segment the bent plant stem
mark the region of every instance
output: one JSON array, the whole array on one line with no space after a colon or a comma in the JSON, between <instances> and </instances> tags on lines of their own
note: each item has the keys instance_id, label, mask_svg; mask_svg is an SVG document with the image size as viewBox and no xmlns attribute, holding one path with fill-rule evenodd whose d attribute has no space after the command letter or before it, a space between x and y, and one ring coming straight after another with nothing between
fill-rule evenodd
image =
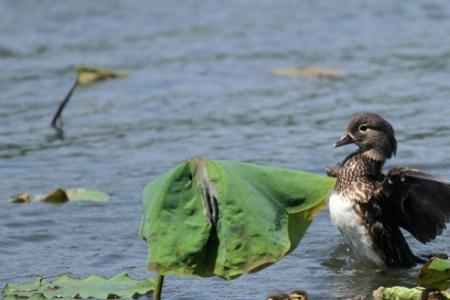
<instances>
[{"instance_id":1,"label":"bent plant stem","mask_svg":"<svg viewBox=\"0 0 450 300\"><path fill-rule=\"evenodd\" d=\"M63 129L61 128L63 127L61 117L62 112L64 108L70 99L74 91L78 85L79 83L78 77L77 77L73 85L59 106L52 120L51 125L52 127L60 133L62 133Z\"/></svg>"},{"instance_id":2,"label":"bent plant stem","mask_svg":"<svg viewBox=\"0 0 450 300\"><path fill-rule=\"evenodd\" d=\"M218 194L212 182L210 181L204 161L198 161L199 167L196 172L196 176L200 186L202 194L202 198L205 206L208 217L210 223L213 227L217 225L218 213L218 206L217 202Z\"/></svg>"},{"instance_id":3,"label":"bent plant stem","mask_svg":"<svg viewBox=\"0 0 450 300\"><path fill-rule=\"evenodd\" d=\"M154 293L152 299L153 300L161 300L161 297L164 280L164 275L157 274L156 279L156 283Z\"/></svg>"}]
</instances>

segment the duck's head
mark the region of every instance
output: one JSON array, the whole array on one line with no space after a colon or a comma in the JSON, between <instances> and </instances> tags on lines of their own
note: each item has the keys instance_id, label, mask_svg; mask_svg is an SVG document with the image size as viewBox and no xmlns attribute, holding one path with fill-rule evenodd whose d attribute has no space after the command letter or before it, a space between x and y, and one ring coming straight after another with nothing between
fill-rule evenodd
<instances>
[{"instance_id":1,"label":"duck's head","mask_svg":"<svg viewBox=\"0 0 450 300\"><path fill-rule=\"evenodd\" d=\"M432 288L428 288L423 291L421 296L421 300L446 300L447 298L445 296L440 290Z\"/></svg>"},{"instance_id":2,"label":"duck's head","mask_svg":"<svg viewBox=\"0 0 450 300\"><path fill-rule=\"evenodd\" d=\"M390 158L396 154L397 144L395 137L395 132L390 123L377 114L365 112L354 115L349 122L346 131L338 141L334 145L334 147L339 147L344 145L353 143L357 145L359 149L359 152L367 156L372 159L379 161L383 161Z\"/></svg>"},{"instance_id":3,"label":"duck's head","mask_svg":"<svg viewBox=\"0 0 450 300\"><path fill-rule=\"evenodd\" d=\"M295 290L291 292L290 291L289 298L291 300L309 300L307 292L302 290Z\"/></svg>"},{"instance_id":4,"label":"duck's head","mask_svg":"<svg viewBox=\"0 0 450 300\"><path fill-rule=\"evenodd\" d=\"M265 299L267 300L290 300L289 295L282 293L277 293L279 294L274 294L270 295Z\"/></svg>"}]
</instances>

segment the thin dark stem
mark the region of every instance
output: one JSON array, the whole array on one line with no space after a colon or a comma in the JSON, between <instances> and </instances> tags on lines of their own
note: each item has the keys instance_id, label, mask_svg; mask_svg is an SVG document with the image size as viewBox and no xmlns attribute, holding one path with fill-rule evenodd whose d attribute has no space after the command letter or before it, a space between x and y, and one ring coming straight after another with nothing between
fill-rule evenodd
<instances>
[{"instance_id":1,"label":"thin dark stem","mask_svg":"<svg viewBox=\"0 0 450 300\"><path fill-rule=\"evenodd\" d=\"M74 91L78 85L78 78L77 78L68 93L63 100L59 106L52 120L51 125L51 126L59 132L62 132L62 124L61 115L64 108L70 99Z\"/></svg>"},{"instance_id":2,"label":"thin dark stem","mask_svg":"<svg viewBox=\"0 0 450 300\"><path fill-rule=\"evenodd\" d=\"M153 300L161 300L161 297L164 280L164 275L157 274L156 280L156 284L152 299Z\"/></svg>"}]
</instances>

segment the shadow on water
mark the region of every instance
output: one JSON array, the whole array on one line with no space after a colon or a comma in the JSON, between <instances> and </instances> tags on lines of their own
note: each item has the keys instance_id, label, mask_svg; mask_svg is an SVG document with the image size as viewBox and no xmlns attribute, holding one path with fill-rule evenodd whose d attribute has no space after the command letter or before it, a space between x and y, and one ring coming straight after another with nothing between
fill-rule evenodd
<instances>
[{"instance_id":1,"label":"shadow on water","mask_svg":"<svg viewBox=\"0 0 450 300\"><path fill-rule=\"evenodd\" d=\"M56 141L60 141L64 140L64 131L62 127L60 128L55 128L54 127L55 131L53 134L49 135L47 135L46 140L47 142L51 143Z\"/></svg>"}]
</instances>

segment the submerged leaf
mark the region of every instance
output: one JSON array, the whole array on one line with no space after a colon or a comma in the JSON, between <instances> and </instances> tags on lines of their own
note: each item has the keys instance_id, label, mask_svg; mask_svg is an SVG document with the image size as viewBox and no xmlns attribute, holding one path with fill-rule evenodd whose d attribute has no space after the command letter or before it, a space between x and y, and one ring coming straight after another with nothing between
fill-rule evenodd
<instances>
[{"instance_id":1,"label":"submerged leaf","mask_svg":"<svg viewBox=\"0 0 450 300\"><path fill-rule=\"evenodd\" d=\"M450 260L434 257L421 268L418 275L418 284L425 287L431 287L443 290L450 288Z\"/></svg>"},{"instance_id":2,"label":"submerged leaf","mask_svg":"<svg viewBox=\"0 0 450 300\"><path fill-rule=\"evenodd\" d=\"M318 78L337 79L342 78L346 76L345 72L338 69L334 69L315 66L309 66L311 67L297 68L275 68L270 71L273 75L291 77L305 77L310 78L314 77Z\"/></svg>"},{"instance_id":3,"label":"submerged leaf","mask_svg":"<svg viewBox=\"0 0 450 300\"><path fill-rule=\"evenodd\" d=\"M95 298L102 299L136 298L149 293L154 290L154 282L150 280L141 281L130 279L126 273L120 273L110 278L106 278L95 275L91 275L87 277L79 279L72 278L67 275L62 275L55 280L48 283L41 277L36 278L33 283L29 284L19 285L7 284L3 289L2 293L3 299L50 299L54 298L77 299Z\"/></svg>"},{"instance_id":4,"label":"submerged leaf","mask_svg":"<svg viewBox=\"0 0 450 300\"><path fill-rule=\"evenodd\" d=\"M114 71L109 69L93 67L84 65L79 65L74 68L77 75L77 81L79 85L86 85L101 81L110 79L127 77L129 73L121 71Z\"/></svg>"},{"instance_id":5,"label":"submerged leaf","mask_svg":"<svg viewBox=\"0 0 450 300\"><path fill-rule=\"evenodd\" d=\"M318 210L326 204L327 197L334 184L334 179L310 173L277 168L263 167L252 164L227 161L203 160L191 160L183 163L153 181L144 189L144 213L141 224L140 234L148 243L149 251L148 255L149 269L162 274L173 274L209 276L216 275L229 280L245 273L257 271L278 261L296 247Z\"/></svg>"},{"instance_id":6,"label":"submerged leaf","mask_svg":"<svg viewBox=\"0 0 450 300\"><path fill-rule=\"evenodd\" d=\"M69 199L65 191L59 188L55 190L42 197L41 201L48 203L57 204L64 203L68 201Z\"/></svg>"}]
</instances>

